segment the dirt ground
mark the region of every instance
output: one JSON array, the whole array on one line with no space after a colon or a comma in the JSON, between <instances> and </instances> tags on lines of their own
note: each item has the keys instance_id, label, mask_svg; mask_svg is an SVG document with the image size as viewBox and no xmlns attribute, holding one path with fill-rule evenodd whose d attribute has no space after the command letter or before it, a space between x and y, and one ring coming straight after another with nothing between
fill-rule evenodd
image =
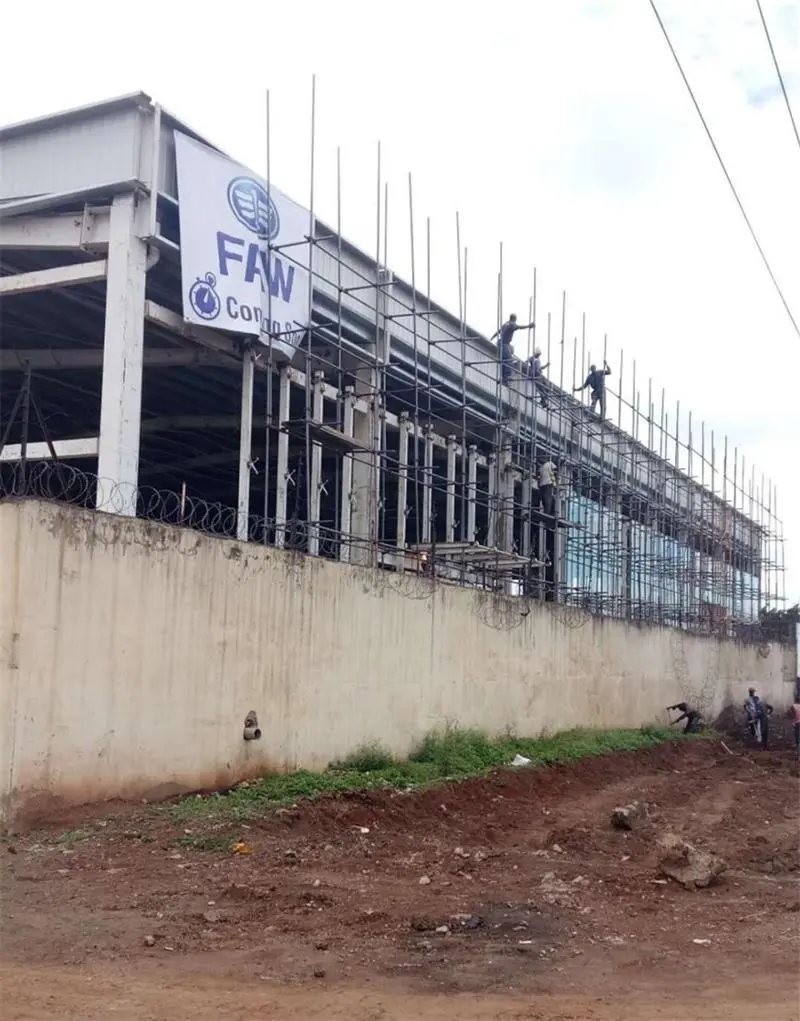
<instances>
[{"instance_id":1,"label":"dirt ground","mask_svg":"<svg viewBox=\"0 0 800 1021\"><path fill-rule=\"evenodd\" d=\"M750 752L730 743L732 755L717 740L657 747L645 752L605 756L562 767L514 770L424 792L371 792L318 800L211 833L208 824L181 823L148 806L84 809L58 821L58 827L11 839L2 846L2 1010L3 1021L51 1019L299 1021L418 1021L483 1019L561 1021L799 1021L800 876L798 774L792 751ZM669 830L725 859L728 869L716 885L691 892L661 876L659 838ZM610 811L635 799L649 807L645 822L629 834L611 828ZM198 849L208 836L240 838L253 853Z\"/></svg>"}]
</instances>

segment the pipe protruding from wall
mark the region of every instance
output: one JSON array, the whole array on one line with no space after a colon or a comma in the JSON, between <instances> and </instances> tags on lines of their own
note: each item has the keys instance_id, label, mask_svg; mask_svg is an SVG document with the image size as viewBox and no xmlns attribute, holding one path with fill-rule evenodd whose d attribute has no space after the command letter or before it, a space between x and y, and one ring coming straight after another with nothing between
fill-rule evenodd
<instances>
[{"instance_id":1,"label":"pipe protruding from wall","mask_svg":"<svg viewBox=\"0 0 800 1021\"><path fill-rule=\"evenodd\" d=\"M243 732L243 737L245 741L258 740L262 737L262 733L258 723L257 715L255 711L251 710L245 717Z\"/></svg>"}]
</instances>

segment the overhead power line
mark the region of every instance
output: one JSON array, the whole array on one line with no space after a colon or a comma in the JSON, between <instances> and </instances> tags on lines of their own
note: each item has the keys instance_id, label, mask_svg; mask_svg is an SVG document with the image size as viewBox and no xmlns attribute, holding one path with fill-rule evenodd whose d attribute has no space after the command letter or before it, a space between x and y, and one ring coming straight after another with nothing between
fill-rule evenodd
<instances>
[{"instance_id":1,"label":"overhead power line","mask_svg":"<svg viewBox=\"0 0 800 1021\"><path fill-rule=\"evenodd\" d=\"M760 0L756 0L756 4L769 47L778 80L780 84L787 110L792 126L795 138L800 148L800 136L783 78L763 11Z\"/></svg>"},{"instance_id":2,"label":"overhead power line","mask_svg":"<svg viewBox=\"0 0 800 1021\"><path fill-rule=\"evenodd\" d=\"M789 318L796 334L800 339L800 329L755 232L709 127L678 57L666 28L659 13L654 0L650 0L650 5L657 20L669 49L688 92L739 209L766 269Z\"/></svg>"}]
</instances>

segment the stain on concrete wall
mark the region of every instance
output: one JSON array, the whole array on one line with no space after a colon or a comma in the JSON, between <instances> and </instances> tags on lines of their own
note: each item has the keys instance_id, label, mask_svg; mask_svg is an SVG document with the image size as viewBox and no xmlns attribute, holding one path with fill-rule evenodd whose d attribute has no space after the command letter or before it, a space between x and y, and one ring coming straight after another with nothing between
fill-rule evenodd
<instances>
[{"instance_id":1,"label":"stain on concrete wall","mask_svg":"<svg viewBox=\"0 0 800 1021\"><path fill-rule=\"evenodd\" d=\"M141 797L148 793L221 787L268 770L323 767L366 741L377 740L404 755L426 731L445 722L528 735L574 727L636 726L664 719L664 706L683 697L699 698L712 714L755 684L778 706L786 702L795 667L792 651L775 645L764 658L755 647L588 616L572 608L538 604L524 617L516 599L199 535L187 530L34 501L0 504L0 682L0 764L5 817L32 804L67 804L110 797ZM242 741L242 718L255 708L263 734L259 741Z\"/></svg>"}]
</instances>

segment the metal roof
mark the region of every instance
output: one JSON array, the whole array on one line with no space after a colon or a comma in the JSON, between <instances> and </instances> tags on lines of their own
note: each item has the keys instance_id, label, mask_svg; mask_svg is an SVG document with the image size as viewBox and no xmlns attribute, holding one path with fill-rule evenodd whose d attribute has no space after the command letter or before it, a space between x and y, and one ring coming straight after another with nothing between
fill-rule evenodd
<instances>
[{"instance_id":1,"label":"metal roof","mask_svg":"<svg viewBox=\"0 0 800 1021\"><path fill-rule=\"evenodd\" d=\"M17 122L4 126L0 126L0 141L41 131L56 126L62 126L88 118L133 108L148 107L152 105L152 98L144 92L135 92L101 101Z\"/></svg>"},{"instance_id":2,"label":"metal roof","mask_svg":"<svg viewBox=\"0 0 800 1021\"><path fill-rule=\"evenodd\" d=\"M48 130L55 127L62 127L88 119L92 119L127 110L140 109L151 112L160 106L162 121L195 138L211 148L227 156L225 152L208 139L153 100L151 96L143 91L134 92L30 119L0 126L0 142Z\"/></svg>"}]
</instances>

